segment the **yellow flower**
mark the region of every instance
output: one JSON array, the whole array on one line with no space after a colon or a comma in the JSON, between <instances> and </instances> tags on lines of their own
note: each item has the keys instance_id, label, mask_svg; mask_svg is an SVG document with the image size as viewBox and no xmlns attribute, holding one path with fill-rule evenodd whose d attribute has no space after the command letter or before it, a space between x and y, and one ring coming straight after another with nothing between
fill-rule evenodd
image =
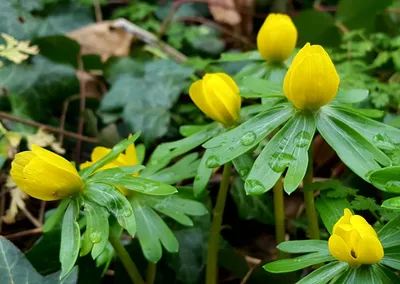
<instances>
[{"instance_id":1,"label":"yellow flower","mask_svg":"<svg viewBox=\"0 0 400 284\"><path fill-rule=\"evenodd\" d=\"M134 144L128 146L124 153L121 153L116 160L114 160L96 171L96 172L101 171L107 169L119 167L124 166L134 166L138 164L137 156ZM91 160L81 164L79 169L83 169L89 167L109 153L111 149L104 147L95 147L91 155ZM127 189L120 187L116 187L126 196L130 191ZM134 175L135 177L138 173Z\"/></svg>"},{"instance_id":2,"label":"yellow flower","mask_svg":"<svg viewBox=\"0 0 400 284\"><path fill-rule=\"evenodd\" d=\"M350 266L357 267L363 264L374 264L379 262L383 258L384 254L382 246L374 229L367 222L364 218L358 215L352 215L351 211L347 207L344 211L344 216L340 218L333 228L333 233L328 242L329 250L334 257L341 261L349 263Z\"/></svg>"},{"instance_id":3,"label":"yellow flower","mask_svg":"<svg viewBox=\"0 0 400 284\"><path fill-rule=\"evenodd\" d=\"M55 200L74 195L82 189L83 183L76 169L69 161L54 153L34 144L31 151L26 151L18 153L12 163L12 167L10 173L13 180L19 188L31 196L43 200Z\"/></svg>"},{"instance_id":4,"label":"yellow flower","mask_svg":"<svg viewBox=\"0 0 400 284\"><path fill-rule=\"evenodd\" d=\"M271 13L273 14L269 14L259 31L257 37L257 46L260 53L264 59L271 63L281 63L288 59L293 51L296 45L297 37L297 30L290 17L284 14L275 14Z\"/></svg>"},{"instance_id":5,"label":"yellow flower","mask_svg":"<svg viewBox=\"0 0 400 284\"><path fill-rule=\"evenodd\" d=\"M336 96L340 80L335 68L329 56L321 45L310 45L308 42L297 54L294 58L292 63L285 77L283 89L286 96L298 109L302 109L315 110L328 103Z\"/></svg>"},{"instance_id":6,"label":"yellow flower","mask_svg":"<svg viewBox=\"0 0 400 284\"><path fill-rule=\"evenodd\" d=\"M189 94L193 102L199 107L201 111L214 120L217 121L226 126L231 126L236 122L239 117L239 113L241 105L241 99L239 95L239 88L231 77L224 73L216 73L212 74L206 74L202 79L195 82L190 86Z\"/></svg>"}]
</instances>

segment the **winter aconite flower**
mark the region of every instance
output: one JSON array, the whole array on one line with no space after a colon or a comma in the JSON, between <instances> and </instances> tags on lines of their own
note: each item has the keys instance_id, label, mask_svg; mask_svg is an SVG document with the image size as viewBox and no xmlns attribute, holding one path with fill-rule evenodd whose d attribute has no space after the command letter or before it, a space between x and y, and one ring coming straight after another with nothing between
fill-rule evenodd
<instances>
[{"instance_id":1,"label":"winter aconite flower","mask_svg":"<svg viewBox=\"0 0 400 284\"><path fill-rule=\"evenodd\" d=\"M358 215L353 215L349 209L345 209L344 214L334 226L332 235L329 239L328 245L331 253L334 257L341 261L349 263L350 266L357 267L363 264L374 264L379 262L383 258L384 254L382 246L374 229L367 222L364 218Z\"/></svg>"},{"instance_id":2,"label":"winter aconite flower","mask_svg":"<svg viewBox=\"0 0 400 284\"><path fill-rule=\"evenodd\" d=\"M340 80L335 68L329 56L321 45L310 45L308 42L297 54L294 58L292 63L285 77L283 89L286 96L294 105L297 109L303 109L314 110L318 109L322 106L328 104L336 95Z\"/></svg>"},{"instance_id":3,"label":"winter aconite flower","mask_svg":"<svg viewBox=\"0 0 400 284\"><path fill-rule=\"evenodd\" d=\"M238 120L241 103L241 99L239 95L239 88L231 77L224 73L216 73L212 74L206 74L202 79L195 82L190 86L189 94L193 102L199 107L201 111L214 120L217 121L226 126L231 126Z\"/></svg>"},{"instance_id":4,"label":"winter aconite flower","mask_svg":"<svg viewBox=\"0 0 400 284\"><path fill-rule=\"evenodd\" d=\"M281 63L288 59L293 51L296 45L297 37L297 30L290 17L284 14L269 14L258 33L257 38L257 46L260 53L265 60L271 63Z\"/></svg>"},{"instance_id":5,"label":"winter aconite flower","mask_svg":"<svg viewBox=\"0 0 400 284\"><path fill-rule=\"evenodd\" d=\"M126 148L125 153L121 153L118 158L107 164L98 170L97 171L124 166L134 166L138 164L138 161L136 151L134 144L132 144ZM96 147L92 152L91 157L91 161L88 161L80 165L80 168L83 169L89 167L109 153L111 149L104 147ZM130 191L126 189L121 187L116 187L126 196ZM136 177L139 174L135 174Z\"/></svg>"},{"instance_id":6,"label":"winter aconite flower","mask_svg":"<svg viewBox=\"0 0 400 284\"><path fill-rule=\"evenodd\" d=\"M76 169L69 161L58 155L52 152L42 148L36 145L32 145L32 150L18 153L12 163L12 167L10 173L13 180L19 188L31 196L43 200L55 200L74 195L82 189L83 183Z\"/></svg>"}]
</instances>

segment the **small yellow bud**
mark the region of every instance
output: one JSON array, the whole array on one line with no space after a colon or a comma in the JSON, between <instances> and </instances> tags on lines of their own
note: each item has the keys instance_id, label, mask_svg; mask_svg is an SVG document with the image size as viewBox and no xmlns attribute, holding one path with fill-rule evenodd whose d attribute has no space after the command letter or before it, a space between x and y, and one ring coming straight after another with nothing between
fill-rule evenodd
<instances>
[{"instance_id":1,"label":"small yellow bud","mask_svg":"<svg viewBox=\"0 0 400 284\"><path fill-rule=\"evenodd\" d=\"M96 171L97 172L107 169L119 167L124 166L133 166L138 165L136 150L134 144L128 146L124 153L121 153L116 160L114 160ZM111 149L104 147L95 147L91 155L91 160L81 164L79 169L83 169L89 167L109 153ZM130 191L130 190L120 187L116 187L126 196ZM137 172L134 176L138 176Z\"/></svg>"},{"instance_id":2,"label":"small yellow bud","mask_svg":"<svg viewBox=\"0 0 400 284\"><path fill-rule=\"evenodd\" d=\"M283 89L286 96L294 105L297 109L303 109L314 110L318 109L322 106L328 104L336 95L340 81L339 77L336 71L335 67L326 51L319 45L310 45L308 42L297 54L294 58L292 63L285 77Z\"/></svg>"},{"instance_id":3,"label":"small yellow bud","mask_svg":"<svg viewBox=\"0 0 400 284\"><path fill-rule=\"evenodd\" d=\"M257 37L257 46L260 53L265 60L271 63L281 63L288 59L293 51L296 45L297 37L297 30L290 17L284 14L275 14L271 13L273 14L269 14L259 31Z\"/></svg>"},{"instance_id":4,"label":"small yellow bud","mask_svg":"<svg viewBox=\"0 0 400 284\"><path fill-rule=\"evenodd\" d=\"M379 262L383 258L384 254L382 246L374 229L367 222L364 218L358 215L352 215L351 211L347 207L344 211L344 216L340 218L334 226L332 235L329 239L328 245L331 253L338 260L349 263L350 266L355 268L363 264L374 264Z\"/></svg>"},{"instance_id":5,"label":"small yellow bud","mask_svg":"<svg viewBox=\"0 0 400 284\"><path fill-rule=\"evenodd\" d=\"M226 126L231 126L238 120L241 103L241 99L239 95L239 88L231 77L224 73L215 73L213 74L206 74L202 79L195 82L190 86L189 94L192 100L203 113L214 120L217 121Z\"/></svg>"},{"instance_id":6,"label":"small yellow bud","mask_svg":"<svg viewBox=\"0 0 400 284\"><path fill-rule=\"evenodd\" d=\"M77 193L82 189L83 183L76 169L69 161L54 153L34 144L31 151L26 151L18 153L12 163L12 167L10 173L13 180L19 188L31 196L43 200L57 200L62 198L71 196Z\"/></svg>"}]
</instances>

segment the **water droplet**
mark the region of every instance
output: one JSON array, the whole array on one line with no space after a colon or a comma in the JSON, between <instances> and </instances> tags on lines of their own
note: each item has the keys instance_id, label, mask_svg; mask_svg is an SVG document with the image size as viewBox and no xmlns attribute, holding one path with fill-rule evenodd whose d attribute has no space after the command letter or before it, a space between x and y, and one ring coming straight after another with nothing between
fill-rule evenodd
<instances>
[{"instance_id":1,"label":"water droplet","mask_svg":"<svg viewBox=\"0 0 400 284\"><path fill-rule=\"evenodd\" d=\"M92 243L99 243L102 239L101 233L99 232L94 232L90 233L89 237Z\"/></svg>"},{"instance_id":2,"label":"water droplet","mask_svg":"<svg viewBox=\"0 0 400 284\"><path fill-rule=\"evenodd\" d=\"M242 177L244 177L248 175L249 173L249 169L242 169L239 171L239 175Z\"/></svg>"},{"instance_id":3,"label":"water droplet","mask_svg":"<svg viewBox=\"0 0 400 284\"><path fill-rule=\"evenodd\" d=\"M400 192L400 181L395 180L393 181L388 181L385 185L385 189L389 192L396 192L396 193Z\"/></svg>"},{"instance_id":4,"label":"water droplet","mask_svg":"<svg viewBox=\"0 0 400 284\"><path fill-rule=\"evenodd\" d=\"M280 173L284 171L290 164L293 161L295 161L295 159L291 154L285 153L275 153L268 159L268 163L272 170L278 173Z\"/></svg>"},{"instance_id":5,"label":"water droplet","mask_svg":"<svg viewBox=\"0 0 400 284\"><path fill-rule=\"evenodd\" d=\"M392 151L396 148L395 146L389 137L385 134L376 134L373 138L373 140L375 144L379 149L383 150Z\"/></svg>"},{"instance_id":6,"label":"water droplet","mask_svg":"<svg viewBox=\"0 0 400 284\"><path fill-rule=\"evenodd\" d=\"M124 211L123 216L126 217L130 217L133 213L132 209L130 208L125 208Z\"/></svg>"},{"instance_id":7,"label":"water droplet","mask_svg":"<svg viewBox=\"0 0 400 284\"><path fill-rule=\"evenodd\" d=\"M241 140L242 145L247 146L251 145L252 144L253 144L257 137L255 133L251 131L250 131L246 133L245 133L241 139L240 142Z\"/></svg>"},{"instance_id":8,"label":"water droplet","mask_svg":"<svg viewBox=\"0 0 400 284\"><path fill-rule=\"evenodd\" d=\"M219 158L217 156L213 155L209 157L208 158L206 161L206 166L209 168L214 168L220 165Z\"/></svg>"},{"instance_id":9,"label":"water droplet","mask_svg":"<svg viewBox=\"0 0 400 284\"><path fill-rule=\"evenodd\" d=\"M302 148L308 146L312 138L310 133L309 133L305 131L300 131L295 137L295 145L300 148Z\"/></svg>"},{"instance_id":10,"label":"water droplet","mask_svg":"<svg viewBox=\"0 0 400 284\"><path fill-rule=\"evenodd\" d=\"M248 193L253 194L260 194L265 192L266 191L264 186L260 181L256 180L246 180L245 184L246 190Z\"/></svg>"}]
</instances>

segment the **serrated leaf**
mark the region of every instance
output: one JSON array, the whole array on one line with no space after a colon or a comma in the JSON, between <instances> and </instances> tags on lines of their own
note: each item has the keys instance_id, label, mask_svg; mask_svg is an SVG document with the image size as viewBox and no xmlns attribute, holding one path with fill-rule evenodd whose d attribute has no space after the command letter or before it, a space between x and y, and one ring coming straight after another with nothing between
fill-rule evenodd
<instances>
[{"instance_id":1,"label":"serrated leaf","mask_svg":"<svg viewBox=\"0 0 400 284\"><path fill-rule=\"evenodd\" d=\"M351 188L342 186L339 186L331 190L326 193L327 197L332 198L344 198L348 196L354 196L356 195L358 190L356 189Z\"/></svg>"},{"instance_id":2,"label":"serrated leaf","mask_svg":"<svg viewBox=\"0 0 400 284\"><path fill-rule=\"evenodd\" d=\"M253 148L270 133L291 117L294 113L293 107L289 105L284 105L282 106L278 106L263 112L255 116L239 126L206 142L203 146L209 151L210 155L206 163L208 167L216 167L230 161Z\"/></svg>"},{"instance_id":3,"label":"serrated leaf","mask_svg":"<svg viewBox=\"0 0 400 284\"><path fill-rule=\"evenodd\" d=\"M376 203L375 199L367 197L357 195L354 200L351 201L351 207L355 210L367 210L374 211L379 209L380 208Z\"/></svg>"},{"instance_id":4,"label":"serrated leaf","mask_svg":"<svg viewBox=\"0 0 400 284\"><path fill-rule=\"evenodd\" d=\"M282 128L268 143L256 160L246 180L245 186L247 194L260 194L271 189L287 167L289 168L285 177L284 186L286 192L290 194L295 190L301 182L307 169L308 161L308 150L315 132L315 121L313 116L299 112L290 120Z\"/></svg>"}]
</instances>

